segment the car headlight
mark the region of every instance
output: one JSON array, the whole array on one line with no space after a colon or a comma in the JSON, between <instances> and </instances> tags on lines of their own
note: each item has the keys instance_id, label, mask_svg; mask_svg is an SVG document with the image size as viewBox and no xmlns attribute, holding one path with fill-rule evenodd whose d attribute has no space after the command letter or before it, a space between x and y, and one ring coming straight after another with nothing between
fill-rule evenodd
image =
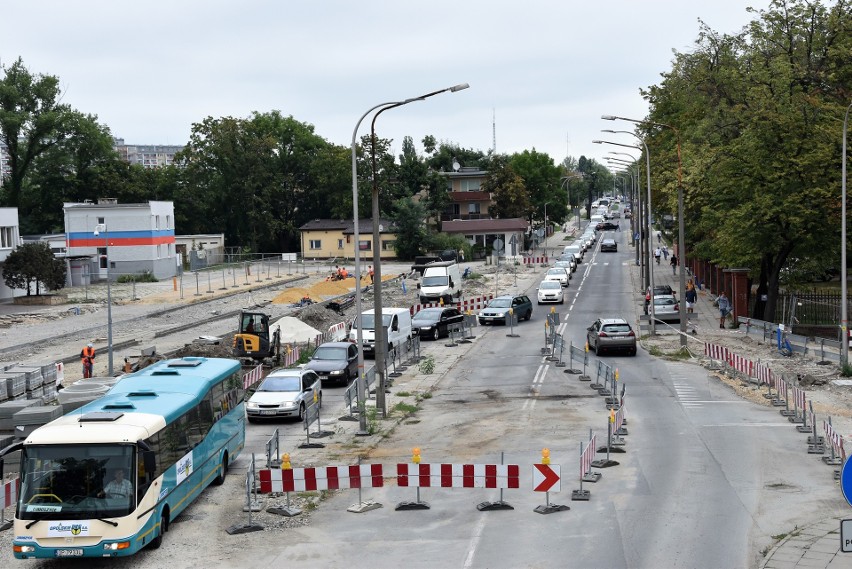
<instances>
[{"instance_id":1,"label":"car headlight","mask_svg":"<svg viewBox=\"0 0 852 569\"><path fill-rule=\"evenodd\" d=\"M341 375L345 372L342 370L332 370L329 375Z\"/></svg>"},{"instance_id":2,"label":"car headlight","mask_svg":"<svg viewBox=\"0 0 852 569\"><path fill-rule=\"evenodd\" d=\"M256 409L258 408L258 404L255 402L249 401L246 403L246 407L249 409Z\"/></svg>"}]
</instances>

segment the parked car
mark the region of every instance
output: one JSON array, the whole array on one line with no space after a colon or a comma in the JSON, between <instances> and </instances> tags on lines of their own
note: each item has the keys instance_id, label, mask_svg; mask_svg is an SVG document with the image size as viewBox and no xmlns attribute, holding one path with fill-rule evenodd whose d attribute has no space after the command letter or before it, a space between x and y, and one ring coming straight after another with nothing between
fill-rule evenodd
<instances>
[{"instance_id":1,"label":"parked car","mask_svg":"<svg viewBox=\"0 0 852 569\"><path fill-rule=\"evenodd\" d=\"M312 355L310 360L305 365L306 369L314 370L323 382L336 383L347 385L350 380L358 376L358 364L357 360L358 352L357 345L349 342L326 342L318 347Z\"/></svg>"},{"instance_id":2,"label":"parked car","mask_svg":"<svg viewBox=\"0 0 852 569\"><path fill-rule=\"evenodd\" d=\"M498 323L509 324L509 309L513 310L518 322L522 320L530 320L532 313L532 302L526 295L504 295L492 299L486 307L479 312L478 317L478 321L480 325Z\"/></svg>"},{"instance_id":3,"label":"parked car","mask_svg":"<svg viewBox=\"0 0 852 569\"><path fill-rule=\"evenodd\" d=\"M670 285L654 285L654 296L661 295L675 295L675 292ZM650 286L646 290L644 305L644 313L648 315L648 308L651 297Z\"/></svg>"},{"instance_id":4,"label":"parked car","mask_svg":"<svg viewBox=\"0 0 852 569\"><path fill-rule=\"evenodd\" d=\"M572 272L576 271L577 265L576 258L573 253L563 253L557 257L557 262L569 262L571 265L571 270Z\"/></svg>"},{"instance_id":5,"label":"parked car","mask_svg":"<svg viewBox=\"0 0 852 569\"><path fill-rule=\"evenodd\" d=\"M246 412L248 421L252 422L264 418L296 418L304 420L306 409L315 403L321 405L322 396L321 381L318 374L313 370L303 369L283 369L273 370L261 383L246 403Z\"/></svg>"},{"instance_id":6,"label":"parked car","mask_svg":"<svg viewBox=\"0 0 852 569\"><path fill-rule=\"evenodd\" d=\"M590 349L599 356L606 352L615 351L625 351L631 356L635 356L637 351L637 343L635 334L627 321L621 318L610 318L606 319L597 319L587 330L587 341Z\"/></svg>"},{"instance_id":7,"label":"parked car","mask_svg":"<svg viewBox=\"0 0 852 569\"><path fill-rule=\"evenodd\" d=\"M570 255L570 259L564 260L557 260L552 267L557 268L562 268L567 269L569 273L569 278L577 266L576 265L573 255Z\"/></svg>"},{"instance_id":8,"label":"parked car","mask_svg":"<svg viewBox=\"0 0 852 569\"><path fill-rule=\"evenodd\" d=\"M569 286L569 280L570 278L569 269L562 268L558 267L553 267L548 270L545 276L544 281L554 281L559 282L562 287L566 287Z\"/></svg>"},{"instance_id":9,"label":"parked car","mask_svg":"<svg viewBox=\"0 0 852 569\"><path fill-rule=\"evenodd\" d=\"M680 322L679 304L674 295L654 295L654 314L655 320L665 322Z\"/></svg>"},{"instance_id":10,"label":"parked car","mask_svg":"<svg viewBox=\"0 0 852 569\"><path fill-rule=\"evenodd\" d=\"M617 242L613 239L605 239L601 241L600 252L617 252Z\"/></svg>"},{"instance_id":11,"label":"parked car","mask_svg":"<svg viewBox=\"0 0 852 569\"><path fill-rule=\"evenodd\" d=\"M564 294L562 285L558 281L552 280L544 280L538 285L537 294L538 304L540 305L544 303L555 303L564 304Z\"/></svg>"},{"instance_id":12,"label":"parked car","mask_svg":"<svg viewBox=\"0 0 852 569\"><path fill-rule=\"evenodd\" d=\"M448 336L450 329L460 328L464 319L464 315L455 307L433 307L422 309L415 314L412 320L412 326L414 333L422 338L426 338L436 340L443 336Z\"/></svg>"},{"instance_id":13,"label":"parked car","mask_svg":"<svg viewBox=\"0 0 852 569\"><path fill-rule=\"evenodd\" d=\"M582 262L583 252L579 244L573 244L568 246L564 249L563 253L573 254L578 265Z\"/></svg>"},{"instance_id":14,"label":"parked car","mask_svg":"<svg viewBox=\"0 0 852 569\"><path fill-rule=\"evenodd\" d=\"M618 223L610 221L604 221L596 225L596 230L599 231L615 230L620 227Z\"/></svg>"}]
</instances>

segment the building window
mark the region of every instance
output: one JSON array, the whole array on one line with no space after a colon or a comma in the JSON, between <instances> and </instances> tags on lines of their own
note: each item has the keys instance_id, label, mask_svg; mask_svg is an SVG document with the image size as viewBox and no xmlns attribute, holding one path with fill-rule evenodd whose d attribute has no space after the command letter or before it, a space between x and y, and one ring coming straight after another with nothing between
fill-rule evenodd
<instances>
[{"instance_id":1,"label":"building window","mask_svg":"<svg viewBox=\"0 0 852 569\"><path fill-rule=\"evenodd\" d=\"M480 214L481 212L479 203L469 203L468 206L468 213L471 214Z\"/></svg>"},{"instance_id":2,"label":"building window","mask_svg":"<svg viewBox=\"0 0 852 569\"><path fill-rule=\"evenodd\" d=\"M105 224L105 218L103 217L98 217L97 220L97 224Z\"/></svg>"},{"instance_id":3,"label":"building window","mask_svg":"<svg viewBox=\"0 0 852 569\"><path fill-rule=\"evenodd\" d=\"M166 217L166 229L170 229L171 227L171 217L172 216L168 215Z\"/></svg>"},{"instance_id":4,"label":"building window","mask_svg":"<svg viewBox=\"0 0 852 569\"><path fill-rule=\"evenodd\" d=\"M159 244L157 246L157 258L162 258L162 246L163 245Z\"/></svg>"},{"instance_id":5,"label":"building window","mask_svg":"<svg viewBox=\"0 0 852 569\"><path fill-rule=\"evenodd\" d=\"M309 248L312 250L318 250L322 248L321 240L317 239L315 240L311 239L313 240L309 240Z\"/></svg>"},{"instance_id":6,"label":"building window","mask_svg":"<svg viewBox=\"0 0 852 569\"><path fill-rule=\"evenodd\" d=\"M106 247L98 247L97 252L99 259L99 269L107 269L107 251Z\"/></svg>"},{"instance_id":7,"label":"building window","mask_svg":"<svg viewBox=\"0 0 852 569\"><path fill-rule=\"evenodd\" d=\"M480 191L481 184L481 180L475 179L464 179L460 181L461 185L461 191L471 192L474 191Z\"/></svg>"},{"instance_id":8,"label":"building window","mask_svg":"<svg viewBox=\"0 0 852 569\"><path fill-rule=\"evenodd\" d=\"M393 250L395 246L395 240L383 240L382 243L382 250L384 251Z\"/></svg>"},{"instance_id":9,"label":"building window","mask_svg":"<svg viewBox=\"0 0 852 569\"><path fill-rule=\"evenodd\" d=\"M15 244L14 245L13 239L14 235L13 230L15 228L11 227L0 227L0 248L13 248Z\"/></svg>"},{"instance_id":10,"label":"building window","mask_svg":"<svg viewBox=\"0 0 852 569\"><path fill-rule=\"evenodd\" d=\"M361 240L359 243L359 250L362 251L369 251L371 250L372 242L369 240Z\"/></svg>"},{"instance_id":11,"label":"building window","mask_svg":"<svg viewBox=\"0 0 852 569\"><path fill-rule=\"evenodd\" d=\"M340 250L344 249L344 240L342 239L338 239L338 249L340 249Z\"/></svg>"}]
</instances>

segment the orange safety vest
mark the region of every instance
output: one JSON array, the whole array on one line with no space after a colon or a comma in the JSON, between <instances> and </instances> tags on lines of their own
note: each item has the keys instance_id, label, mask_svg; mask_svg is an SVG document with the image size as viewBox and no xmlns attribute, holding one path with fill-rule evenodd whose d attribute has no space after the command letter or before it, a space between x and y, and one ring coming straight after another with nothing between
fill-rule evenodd
<instances>
[{"instance_id":1,"label":"orange safety vest","mask_svg":"<svg viewBox=\"0 0 852 569\"><path fill-rule=\"evenodd\" d=\"M95 357L95 349L85 346L80 354L82 354L81 361L85 364L87 359L91 359Z\"/></svg>"}]
</instances>

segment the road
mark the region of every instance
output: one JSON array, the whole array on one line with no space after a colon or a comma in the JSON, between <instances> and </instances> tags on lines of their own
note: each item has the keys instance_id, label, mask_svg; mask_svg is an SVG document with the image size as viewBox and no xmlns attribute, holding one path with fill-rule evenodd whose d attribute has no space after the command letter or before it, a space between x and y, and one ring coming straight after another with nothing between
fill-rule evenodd
<instances>
[{"instance_id":1,"label":"road","mask_svg":"<svg viewBox=\"0 0 852 569\"><path fill-rule=\"evenodd\" d=\"M343 388L324 389L324 404L329 416L325 427L338 432L337 442L324 449L299 451L304 435L299 424L282 422L247 426L248 447L223 488L210 488L168 535L163 548L126 561L109 560L109 567L194 567L201 563L225 567L299 565L303 567L699 567L754 567L776 537L813 518L847 508L836 487L802 451L804 440L774 409L745 401L695 364L657 359L641 349L636 357L610 356L600 359L619 371L629 429L624 453L611 455L620 464L601 470L601 481L582 486L592 494L588 502L571 501L571 491L579 488L579 454L592 429L603 442L609 417L602 397L573 375L542 357L546 307L536 306L532 320L516 326L517 338L508 337L506 327L478 327L474 343L449 349L442 342L424 342L423 350L440 360L448 350L459 352L416 413L366 441L345 433L337 417ZM431 506L428 510L394 511L396 504L417 499L416 489L397 487L388 476L385 487L365 490L363 496L383 504L383 508L362 514L345 512L359 498L355 490L328 494L301 520L261 533L227 537L223 528L245 519L239 509L242 476L250 452L263 455L265 442L276 427L281 431L282 450L292 452L296 464L317 466L353 463L356 456L385 465L386 478L396 463L411 462L411 448L420 447L424 463L520 464L520 489L504 490L503 498L514 510L479 512L476 504L499 499L498 490L475 488L421 488L420 498ZM564 338L576 345L585 342L585 328L598 316L623 316L634 322L638 296L628 268L633 254L619 233L611 234L619 239L619 253L588 253L570 285L565 305L557 306ZM540 462L543 447L562 470L561 490L547 494L532 492L532 464ZM544 515L533 512L548 501L571 509ZM517 286L534 298L535 285L523 278ZM402 379L391 391L412 390L413 380ZM30 564L49 568L54 563L39 561Z\"/></svg>"}]
</instances>

